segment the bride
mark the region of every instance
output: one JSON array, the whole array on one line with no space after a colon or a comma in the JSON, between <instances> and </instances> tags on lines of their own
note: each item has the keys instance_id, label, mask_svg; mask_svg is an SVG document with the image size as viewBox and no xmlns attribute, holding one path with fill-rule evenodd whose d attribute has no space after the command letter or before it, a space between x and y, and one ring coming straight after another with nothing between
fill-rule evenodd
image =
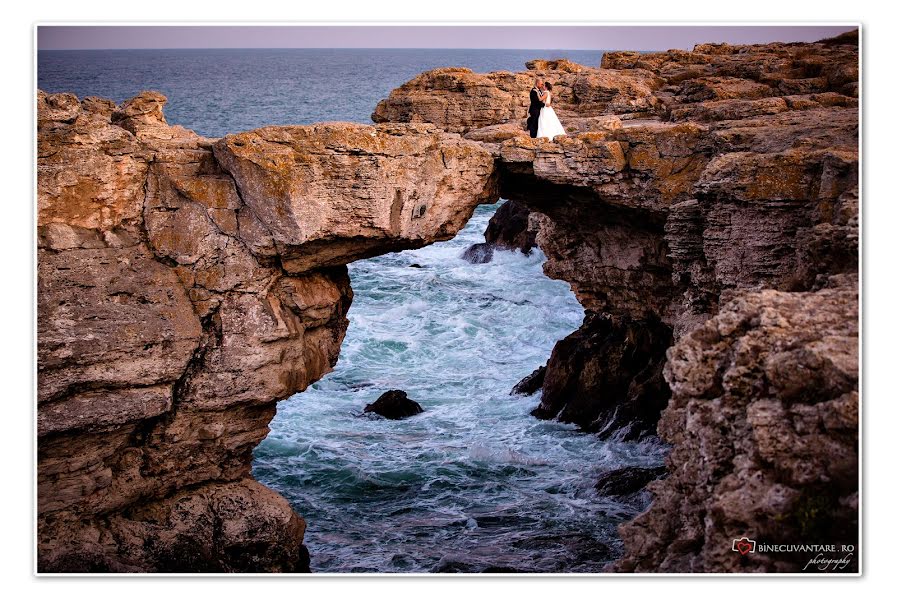
<instances>
[{"instance_id":1,"label":"bride","mask_svg":"<svg viewBox=\"0 0 897 600\"><path fill-rule=\"evenodd\" d=\"M548 137L551 141L555 136L562 135L567 135L557 116L551 104L552 100L552 86L549 82L545 82L543 91L539 94L539 98L544 104L540 112L538 120L537 137Z\"/></svg>"}]
</instances>

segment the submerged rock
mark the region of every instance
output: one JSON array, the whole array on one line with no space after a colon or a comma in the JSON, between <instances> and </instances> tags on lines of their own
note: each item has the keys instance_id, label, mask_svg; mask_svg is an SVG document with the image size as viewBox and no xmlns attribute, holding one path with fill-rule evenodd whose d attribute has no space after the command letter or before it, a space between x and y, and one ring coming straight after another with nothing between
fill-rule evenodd
<instances>
[{"instance_id":1,"label":"submerged rock","mask_svg":"<svg viewBox=\"0 0 897 600\"><path fill-rule=\"evenodd\" d=\"M409 417L423 412L423 408L416 402L408 398L407 393L401 390L390 390L381 395L374 403L367 405L364 409L364 413L374 413L392 420L397 420Z\"/></svg>"},{"instance_id":2,"label":"submerged rock","mask_svg":"<svg viewBox=\"0 0 897 600\"><path fill-rule=\"evenodd\" d=\"M510 395L525 395L529 396L542 389L546 370L545 365L539 367L513 387Z\"/></svg>"},{"instance_id":3,"label":"submerged rock","mask_svg":"<svg viewBox=\"0 0 897 600\"><path fill-rule=\"evenodd\" d=\"M596 481L595 488L600 495L612 497L625 497L639 492L649 483L663 476L667 470L663 465L658 467L625 467L602 473Z\"/></svg>"},{"instance_id":4,"label":"submerged rock","mask_svg":"<svg viewBox=\"0 0 897 600\"><path fill-rule=\"evenodd\" d=\"M599 563L611 560L614 556L613 550L607 545L587 534L573 532L563 533L559 532L555 534L548 533L526 538L513 543L516 548L539 551L559 558L556 568L559 572L573 565L580 565L584 563Z\"/></svg>"},{"instance_id":5,"label":"submerged rock","mask_svg":"<svg viewBox=\"0 0 897 600\"><path fill-rule=\"evenodd\" d=\"M462 255L463 259L472 264L482 264L491 262L494 252L494 245L487 242L475 244L466 249Z\"/></svg>"}]
</instances>

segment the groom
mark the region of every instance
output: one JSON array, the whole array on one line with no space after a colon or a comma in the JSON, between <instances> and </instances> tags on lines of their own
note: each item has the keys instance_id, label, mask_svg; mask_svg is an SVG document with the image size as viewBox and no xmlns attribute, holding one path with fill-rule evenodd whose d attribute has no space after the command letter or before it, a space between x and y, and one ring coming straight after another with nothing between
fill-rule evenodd
<instances>
[{"instance_id":1,"label":"groom","mask_svg":"<svg viewBox=\"0 0 897 600\"><path fill-rule=\"evenodd\" d=\"M528 112L527 128L532 138L536 138L538 130L538 122L541 110L545 105L539 98L539 93L544 90L544 83L542 79L537 78L533 87L530 92L530 104Z\"/></svg>"}]
</instances>

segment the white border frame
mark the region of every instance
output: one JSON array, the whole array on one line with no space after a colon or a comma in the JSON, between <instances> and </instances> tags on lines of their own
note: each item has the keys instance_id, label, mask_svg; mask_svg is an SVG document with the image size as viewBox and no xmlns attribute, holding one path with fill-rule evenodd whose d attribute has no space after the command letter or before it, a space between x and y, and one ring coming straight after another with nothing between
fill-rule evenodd
<instances>
[{"instance_id":1,"label":"white border frame","mask_svg":"<svg viewBox=\"0 0 897 600\"><path fill-rule=\"evenodd\" d=\"M655 578L818 579L860 579L864 577L866 521L864 517L865 491L864 381L866 374L863 368L864 332L864 212L865 198L864 194L865 164L864 156L865 52L864 35L865 25L860 21L595 21L434 21L420 20L398 21L345 21L333 20L311 21L37 21L32 24L32 165L33 172L31 240L32 244L32 305L34 309L32 317L32 469L32 576L42 579L73 578L79 579L134 578L271 578L349 578L353 579L380 578L492 579L521 578ZM37 266L37 85L37 27L54 26L210 26L463 26L467 27L486 26L634 26L657 27L706 26L750 27L755 26L835 26L856 27L859 31L859 172L859 340L859 450L858 573L829 572L809 573L509 573L505 574L375 573L267 573L260 574L186 573L41 573L37 571Z\"/></svg>"}]
</instances>

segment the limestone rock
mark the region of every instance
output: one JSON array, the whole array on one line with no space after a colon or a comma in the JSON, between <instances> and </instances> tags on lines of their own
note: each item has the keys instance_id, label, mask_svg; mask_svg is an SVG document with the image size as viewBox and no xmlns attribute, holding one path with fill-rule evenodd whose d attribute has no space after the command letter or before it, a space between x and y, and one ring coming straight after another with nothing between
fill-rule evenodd
<instances>
[{"instance_id":1,"label":"limestone rock","mask_svg":"<svg viewBox=\"0 0 897 600\"><path fill-rule=\"evenodd\" d=\"M43 572L69 572L204 573L309 572L309 553L301 543L306 525L282 497L249 478L222 484L211 484L195 490L186 490L160 501L147 503L128 514L116 514L105 520L98 518L78 522L53 516L39 533L42 550L38 559L38 571Z\"/></svg>"},{"instance_id":2,"label":"limestone rock","mask_svg":"<svg viewBox=\"0 0 897 600\"><path fill-rule=\"evenodd\" d=\"M636 439L654 433L661 411L665 408L670 391L662 376L665 349L669 346L670 330L658 322L613 319L608 315L589 313L579 330L557 343L546 366L540 404L532 413L539 418L557 418L561 421L575 423L584 429L606 437L616 433L626 439Z\"/></svg>"},{"instance_id":3,"label":"limestone rock","mask_svg":"<svg viewBox=\"0 0 897 600\"><path fill-rule=\"evenodd\" d=\"M855 281L839 287L804 293L791 293L769 290L742 294L720 309L720 313L671 348L665 372L673 394L659 425L660 435L674 447L668 459L669 477L651 486L656 501L645 513L619 528L627 549L616 570L644 572L800 572L815 553L740 554L731 550L732 541L745 535L760 542L774 544L796 543L857 544L858 442L858 320ZM847 571L858 569L854 553Z\"/></svg>"},{"instance_id":4,"label":"limestone rock","mask_svg":"<svg viewBox=\"0 0 897 600\"><path fill-rule=\"evenodd\" d=\"M266 436L276 402L306 388L334 366L348 322L346 316L352 297L345 264L360 257L428 244L455 235L480 202L497 200L491 152L429 126L332 124L302 128L270 128L213 141L165 123L162 94L146 92L118 106L102 99L38 93L38 560L41 571L307 571L309 555L302 544L304 525L283 498L249 479L253 448Z\"/></svg>"},{"instance_id":5,"label":"limestone rock","mask_svg":"<svg viewBox=\"0 0 897 600\"><path fill-rule=\"evenodd\" d=\"M795 82L803 82L802 89L817 91L838 91L849 81L857 81L857 47L848 43L830 43L822 41L815 43L777 43L752 45L698 44L691 52L680 50L654 53L608 52L602 56L602 67L609 69L646 69L663 78L671 85L708 78L709 86L698 84L705 92L694 99L698 101L710 99L702 94L719 97L719 93L710 89L715 87L730 97L741 97L763 95L786 95L793 92ZM742 85L718 87L728 81L735 83L735 78L744 81ZM766 93L765 89L745 82L768 86L772 93Z\"/></svg>"},{"instance_id":6,"label":"limestone rock","mask_svg":"<svg viewBox=\"0 0 897 600\"><path fill-rule=\"evenodd\" d=\"M552 60L540 59L529 60L525 64L526 68L530 70L547 71L556 71L576 73L582 71L585 67L564 58Z\"/></svg>"},{"instance_id":7,"label":"limestone rock","mask_svg":"<svg viewBox=\"0 0 897 600\"><path fill-rule=\"evenodd\" d=\"M111 116L111 122L137 135L144 129L167 125L163 112L164 105L168 100L163 94L152 91L146 91L128 100L114 110Z\"/></svg>"},{"instance_id":8,"label":"limestone rock","mask_svg":"<svg viewBox=\"0 0 897 600\"><path fill-rule=\"evenodd\" d=\"M101 230L113 233L124 230L134 231L141 212L142 186L146 179L152 152L141 145L131 133L110 123L110 115L104 110L99 112L85 109L72 94L42 94L38 95L38 189L37 204L39 227L54 224L67 229L73 244L98 245L89 234Z\"/></svg>"},{"instance_id":9,"label":"limestone rock","mask_svg":"<svg viewBox=\"0 0 897 600\"><path fill-rule=\"evenodd\" d=\"M215 157L233 177L242 198L260 221L289 272L299 272L318 267L339 265L384 252L412 248L452 237L467 222L477 204L494 199L492 156L476 144L422 125L383 125L375 127L342 123L309 126L271 127L221 138L214 146Z\"/></svg>"},{"instance_id":10,"label":"limestone rock","mask_svg":"<svg viewBox=\"0 0 897 600\"><path fill-rule=\"evenodd\" d=\"M702 44L692 49L653 53L605 52L600 69L533 60L527 73L457 74L430 71L404 85L379 104L375 119L428 121L482 143L499 163L501 196L538 214L537 243L546 255L545 274L568 282L587 312L606 314L617 323L659 323L671 331L670 341L677 341L712 317L737 290L764 288L798 291L816 290L857 271L858 104L854 96L859 78L856 35L817 43L740 45ZM588 320L579 331L557 345L549 362L539 416L573 421L593 430L600 424L610 434L634 420L635 429L650 433L664 404L662 399L639 417L628 411L635 374L623 368L621 377L598 368L603 364L617 365L618 352L633 339L611 328L597 336ZM521 130L524 110L508 109L511 93L524 109L533 76L559 81L557 111L569 134L553 140L528 138ZM653 358L642 356L658 373L664 358L659 350ZM618 406L627 416L609 424L606 416ZM451 100L465 116L459 117L441 104ZM611 396L602 387L615 388L619 400L602 400Z\"/></svg>"},{"instance_id":11,"label":"limestone rock","mask_svg":"<svg viewBox=\"0 0 897 600\"><path fill-rule=\"evenodd\" d=\"M529 136L525 121L513 122L491 125L471 130L464 134L464 139L480 142L491 143L499 143L508 139L520 136Z\"/></svg>"},{"instance_id":12,"label":"limestone rock","mask_svg":"<svg viewBox=\"0 0 897 600\"><path fill-rule=\"evenodd\" d=\"M38 313L38 362L39 432L113 425L156 416L171 407L171 389L186 368L200 342L201 327L188 298L175 273L159 263L144 248L114 249L75 249L65 252L39 251L38 290L42 309Z\"/></svg>"},{"instance_id":13,"label":"limestone rock","mask_svg":"<svg viewBox=\"0 0 897 600\"><path fill-rule=\"evenodd\" d=\"M395 90L378 104L372 116L373 122L421 122L432 123L447 131L463 133L493 125L520 122L521 134L526 135L522 124L527 114L529 93L536 75L553 83L554 105L561 119L572 113L581 116L652 114L658 103L652 92L661 85L661 79L646 71L596 69L565 61L538 61L533 65L540 70L517 73L502 71L479 75L466 68L441 68L425 72Z\"/></svg>"}]
</instances>

